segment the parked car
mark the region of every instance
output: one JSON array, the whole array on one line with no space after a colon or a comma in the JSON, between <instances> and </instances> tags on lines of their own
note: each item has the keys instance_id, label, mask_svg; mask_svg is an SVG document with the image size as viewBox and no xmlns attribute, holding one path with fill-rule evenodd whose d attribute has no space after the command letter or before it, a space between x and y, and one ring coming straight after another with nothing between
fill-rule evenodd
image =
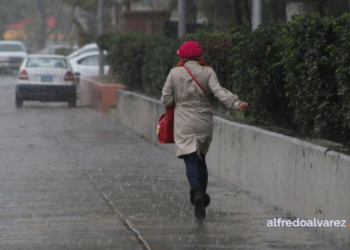
<instances>
[{"instance_id":1,"label":"parked car","mask_svg":"<svg viewBox=\"0 0 350 250\"><path fill-rule=\"evenodd\" d=\"M5 71L9 73L17 72L23 59L27 56L27 52L25 47L23 43L18 41L0 41L0 68L3 72Z\"/></svg>"},{"instance_id":2,"label":"parked car","mask_svg":"<svg viewBox=\"0 0 350 250\"><path fill-rule=\"evenodd\" d=\"M74 74L77 76L98 76L99 74L99 52L97 51L95 52L85 53L81 55L69 60L72 66ZM107 54L106 52L104 53L105 57L105 63L104 70L106 74L109 72L109 68Z\"/></svg>"},{"instance_id":3,"label":"parked car","mask_svg":"<svg viewBox=\"0 0 350 250\"><path fill-rule=\"evenodd\" d=\"M99 48L96 43L91 43L93 44L88 44L79 49L67 56L68 59L70 60L85 53L95 52L99 51Z\"/></svg>"},{"instance_id":4,"label":"parked car","mask_svg":"<svg viewBox=\"0 0 350 250\"><path fill-rule=\"evenodd\" d=\"M76 107L76 84L72 69L66 57L57 55L31 55L25 58L20 68L16 81L16 107L23 107L23 101L32 101L34 100L46 102L51 101L59 101L68 102L70 107Z\"/></svg>"}]
</instances>

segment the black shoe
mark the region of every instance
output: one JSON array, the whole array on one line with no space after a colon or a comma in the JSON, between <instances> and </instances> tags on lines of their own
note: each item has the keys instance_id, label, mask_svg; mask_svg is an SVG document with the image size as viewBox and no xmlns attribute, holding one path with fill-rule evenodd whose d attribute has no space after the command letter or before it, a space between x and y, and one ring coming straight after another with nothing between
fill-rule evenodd
<instances>
[{"instance_id":1,"label":"black shoe","mask_svg":"<svg viewBox=\"0 0 350 250\"><path fill-rule=\"evenodd\" d=\"M193 205L194 203L195 207L194 213L196 218L201 221L204 220L205 216L206 216L205 205L205 201L204 194L201 188L199 187L192 187L190 191L191 198L190 199Z\"/></svg>"},{"instance_id":2,"label":"black shoe","mask_svg":"<svg viewBox=\"0 0 350 250\"><path fill-rule=\"evenodd\" d=\"M195 216L199 221L203 221L205 219L206 215L206 213L204 203L204 198L202 194L201 193L199 194L195 194L194 200L195 202L195 208L194 212Z\"/></svg>"}]
</instances>

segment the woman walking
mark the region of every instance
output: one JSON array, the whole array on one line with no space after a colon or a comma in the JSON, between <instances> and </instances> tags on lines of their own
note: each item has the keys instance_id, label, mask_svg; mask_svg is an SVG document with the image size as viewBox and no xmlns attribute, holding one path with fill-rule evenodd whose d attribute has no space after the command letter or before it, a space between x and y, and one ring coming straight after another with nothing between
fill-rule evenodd
<instances>
[{"instance_id":1,"label":"woman walking","mask_svg":"<svg viewBox=\"0 0 350 250\"><path fill-rule=\"evenodd\" d=\"M244 110L249 104L240 101L238 97L226 89L221 87L215 72L211 67L207 66L202 58L202 48L197 42L189 41L182 44L177 54L181 59L177 66L170 71L162 91L162 102L165 107L175 106L174 125L174 139L178 148L177 157L184 159L187 177L190 185L190 201L195 207L195 217L199 220L204 220L206 213L205 208L210 204L210 197L207 193L208 175L205 158L212 140L213 124L213 116L210 110L208 94L210 92L231 110Z\"/></svg>"}]
</instances>

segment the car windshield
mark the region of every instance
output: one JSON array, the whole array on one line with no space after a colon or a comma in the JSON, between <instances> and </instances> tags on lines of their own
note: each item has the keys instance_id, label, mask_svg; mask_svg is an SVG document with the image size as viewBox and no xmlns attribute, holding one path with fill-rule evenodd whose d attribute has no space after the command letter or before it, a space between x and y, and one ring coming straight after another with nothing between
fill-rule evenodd
<instances>
[{"instance_id":1,"label":"car windshield","mask_svg":"<svg viewBox=\"0 0 350 250\"><path fill-rule=\"evenodd\" d=\"M67 68L67 63L65 59L63 58L57 58L39 57L30 57L27 62L26 67L36 67L55 68Z\"/></svg>"},{"instance_id":2,"label":"car windshield","mask_svg":"<svg viewBox=\"0 0 350 250\"><path fill-rule=\"evenodd\" d=\"M23 52L25 51L23 47L21 45L17 44L0 44L0 51L5 52Z\"/></svg>"}]
</instances>

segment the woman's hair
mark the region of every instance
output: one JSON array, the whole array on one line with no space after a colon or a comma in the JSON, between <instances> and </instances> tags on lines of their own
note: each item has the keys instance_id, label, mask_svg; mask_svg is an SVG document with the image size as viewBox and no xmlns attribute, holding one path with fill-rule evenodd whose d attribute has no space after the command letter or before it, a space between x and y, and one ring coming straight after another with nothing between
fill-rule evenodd
<instances>
[{"instance_id":1,"label":"woman's hair","mask_svg":"<svg viewBox=\"0 0 350 250\"><path fill-rule=\"evenodd\" d=\"M204 59L197 59L199 60L195 60L202 66L206 66L209 67L211 66L207 65ZM184 66L184 64L188 61L184 61L180 60L176 66L176 67L180 67Z\"/></svg>"}]
</instances>

